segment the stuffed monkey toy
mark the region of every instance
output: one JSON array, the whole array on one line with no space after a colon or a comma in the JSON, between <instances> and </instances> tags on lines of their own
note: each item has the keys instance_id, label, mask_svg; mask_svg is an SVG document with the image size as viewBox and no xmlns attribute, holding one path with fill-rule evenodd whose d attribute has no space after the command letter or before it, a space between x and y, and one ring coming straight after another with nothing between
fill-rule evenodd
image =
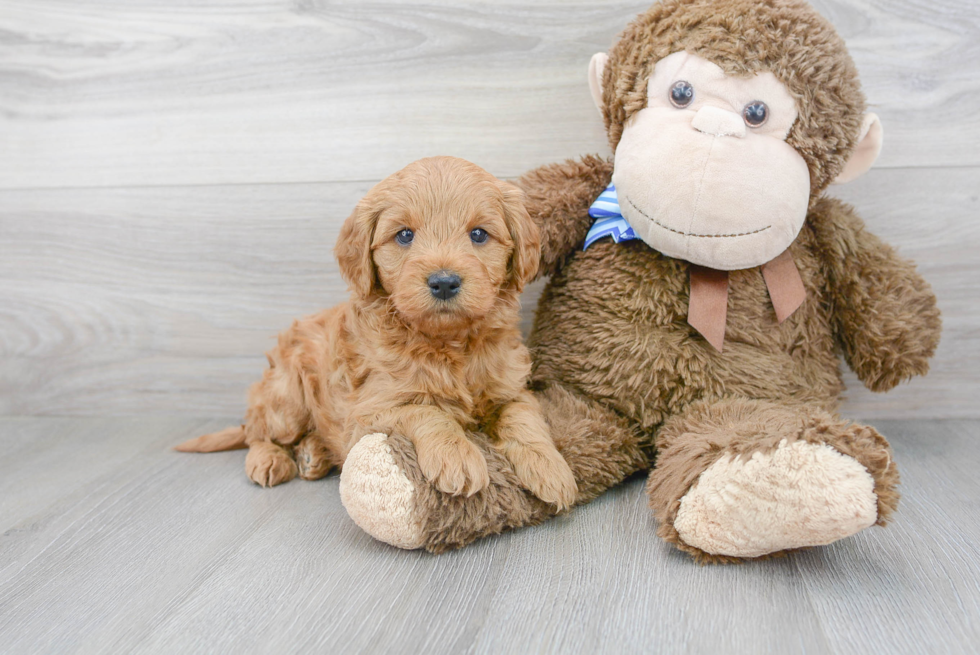
<instances>
[{"instance_id":1,"label":"stuffed monkey toy","mask_svg":"<svg viewBox=\"0 0 980 655\"><path fill-rule=\"evenodd\" d=\"M886 520L897 507L899 474L888 443L874 428L844 420L837 413L841 391L840 356L871 391L885 391L927 369L941 332L935 297L913 266L867 230L851 207L823 194L830 184L852 180L870 168L882 146L882 127L866 107L854 65L834 28L802 0L663 0L632 21L608 54L595 55L588 70L592 95L603 117L614 157L609 161L593 156L532 170L519 181L542 235L541 271L551 278L540 300L530 343L534 360L532 382L555 441L575 475L581 504L640 470L650 470L646 491L662 538L704 562L740 561L833 542ZM480 434L472 434L489 462L490 486L471 497L442 495L424 480L407 439L394 435L367 436L351 451L342 473L341 494L352 519L377 538L399 546L442 551L506 529L541 522L557 511L521 488L509 467Z\"/></svg>"}]
</instances>

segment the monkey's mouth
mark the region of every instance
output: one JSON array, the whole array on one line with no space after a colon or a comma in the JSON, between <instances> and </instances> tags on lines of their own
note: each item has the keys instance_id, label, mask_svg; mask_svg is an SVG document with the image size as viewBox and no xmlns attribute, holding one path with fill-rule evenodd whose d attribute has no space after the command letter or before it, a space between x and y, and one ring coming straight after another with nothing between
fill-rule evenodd
<instances>
[{"instance_id":1,"label":"monkey's mouth","mask_svg":"<svg viewBox=\"0 0 980 655\"><path fill-rule=\"evenodd\" d=\"M627 201L633 209L646 218L651 222L661 228L676 234L689 237L704 238L734 238L752 235L760 233L771 228L771 224L755 230L740 233L718 234L702 234L686 232L673 228L660 222L646 213L641 209L626 195Z\"/></svg>"}]
</instances>

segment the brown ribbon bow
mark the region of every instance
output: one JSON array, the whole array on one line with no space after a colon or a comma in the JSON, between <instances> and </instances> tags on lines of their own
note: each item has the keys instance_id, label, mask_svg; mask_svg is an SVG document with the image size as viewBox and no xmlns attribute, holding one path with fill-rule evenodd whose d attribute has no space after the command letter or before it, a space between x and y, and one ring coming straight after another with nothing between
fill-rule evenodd
<instances>
[{"instance_id":1,"label":"brown ribbon bow","mask_svg":"<svg viewBox=\"0 0 980 655\"><path fill-rule=\"evenodd\" d=\"M716 350L722 352L726 327L728 288L728 272L691 264L690 269L690 295L688 321ZM798 269L788 250L760 267L778 320L780 324L796 311L804 301L806 292Z\"/></svg>"}]
</instances>

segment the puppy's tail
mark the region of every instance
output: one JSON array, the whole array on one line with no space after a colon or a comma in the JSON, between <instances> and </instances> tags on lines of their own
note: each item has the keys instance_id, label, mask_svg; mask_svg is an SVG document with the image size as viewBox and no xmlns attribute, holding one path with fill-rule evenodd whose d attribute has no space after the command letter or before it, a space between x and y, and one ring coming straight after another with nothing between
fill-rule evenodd
<instances>
[{"instance_id":1,"label":"puppy's tail","mask_svg":"<svg viewBox=\"0 0 980 655\"><path fill-rule=\"evenodd\" d=\"M246 447L244 430L242 426L234 426L223 430L194 438L177 445L174 450L185 452L212 452L241 449Z\"/></svg>"}]
</instances>

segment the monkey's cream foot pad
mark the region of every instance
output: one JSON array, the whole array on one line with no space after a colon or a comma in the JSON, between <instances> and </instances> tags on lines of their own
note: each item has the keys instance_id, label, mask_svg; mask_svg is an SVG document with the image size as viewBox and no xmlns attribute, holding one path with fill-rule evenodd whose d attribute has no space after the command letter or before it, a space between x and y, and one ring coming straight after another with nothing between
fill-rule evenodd
<instances>
[{"instance_id":1,"label":"monkey's cream foot pad","mask_svg":"<svg viewBox=\"0 0 980 655\"><path fill-rule=\"evenodd\" d=\"M349 515L359 527L376 539L400 548L415 549L423 546L423 533L421 521L415 510L415 489L413 484L396 464L387 440L387 436L383 434L370 434L360 439L350 451L344 463L340 478L340 497Z\"/></svg>"},{"instance_id":2,"label":"monkey's cream foot pad","mask_svg":"<svg viewBox=\"0 0 980 655\"><path fill-rule=\"evenodd\" d=\"M826 445L797 441L789 444L784 439L774 451L736 458L729 455L721 458L702 473L695 484L681 500L674 526L683 541L708 553L735 557L752 558L783 550L829 544L872 525L877 521L877 499L872 476L859 462Z\"/></svg>"}]
</instances>

